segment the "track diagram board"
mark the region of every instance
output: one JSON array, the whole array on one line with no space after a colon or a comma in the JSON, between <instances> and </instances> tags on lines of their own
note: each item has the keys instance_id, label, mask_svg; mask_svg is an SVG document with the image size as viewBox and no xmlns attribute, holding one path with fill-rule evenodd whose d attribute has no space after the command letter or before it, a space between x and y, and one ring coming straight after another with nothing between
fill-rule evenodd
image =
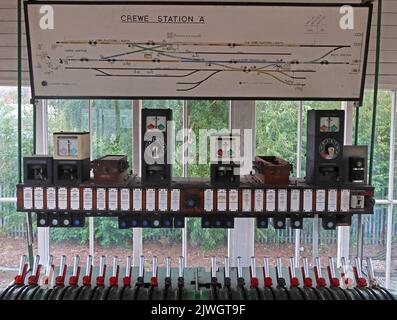
<instances>
[{"instance_id":1,"label":"track diagram board","mask_svg":"<svg viewBox=\"0 0 397 320\"><path fill-rule=\"evenodd\" d=\"M176 4L108 2L104 3L82 2L42 2L25 2L25 7L33 97L42 98L225 98L362 100L372 4L353 4L354 29L342 29L339 22L345 17L340 12L341 5L323 4L319 5L247 4Z\"/></svg>"}]
</instances>

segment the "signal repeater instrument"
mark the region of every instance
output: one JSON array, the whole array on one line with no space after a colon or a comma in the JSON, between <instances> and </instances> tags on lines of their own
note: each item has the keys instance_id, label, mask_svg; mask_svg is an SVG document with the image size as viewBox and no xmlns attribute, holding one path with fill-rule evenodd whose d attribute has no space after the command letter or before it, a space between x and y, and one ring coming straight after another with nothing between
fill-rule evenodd
<instances>
[{"instance_id":1,"label":"signal repeater instrument","mask_svg":"<svg viewBox=\"0 0 397 320\"><path fill-rule=\"evenodd\" d=\"M161 186L169 186L171 182L172 170L172 166L170 162L171 156L168 144L173 142L169 140L168 124L172 119L172 109L142 109L142 152L141 156L142 174L142 183L146 185Z\"/></svg>"}]
</instances>

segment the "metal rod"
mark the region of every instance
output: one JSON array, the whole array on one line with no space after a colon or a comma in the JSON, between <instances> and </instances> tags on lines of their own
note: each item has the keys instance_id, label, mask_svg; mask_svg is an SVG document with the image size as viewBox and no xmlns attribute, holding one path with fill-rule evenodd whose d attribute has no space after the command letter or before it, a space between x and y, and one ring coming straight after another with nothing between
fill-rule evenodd
<instances>
[{"instance_id":1,"label":"metal rod","mask_svg":"<svg viewBox=\"0 0 397 320\"><path fill-rule=\"evenodd\" d=\"M73 276L77 276L78 269L80 261L80 259L79 255L75 255L77 256L74 256L73 263L73 269L72 274Z\"/></svg>"},{"instance_id":2,"label":"metal rod","mask_svg":"<svg viewBox=\"0 0 397 320\"><path fill-rule=\"evenodd\" d=\"M145 256L141 255L139 261L139 271L138 276L140 277L144 277L144 257Z\"/></svg>"},{"instance_id":3,"label":"metal rod","mask_svg":"<svg viewBox=\"0 0 397 320\"><path fill-rule=\"evenodd\" d=\"M277 277L278 279L283 278L282 273L282 264L281 259L282 258L278 257L276 259L276 269Z\"/></svg>"},{"instance_id":4,"label":"metal rod","mask_svg":"<svg viewBox=\"0 0 397 320\"><path fill-rule=\"evenodd\" d=\"M242 276L242 259L239 255L237 258L237 272L238 278L241 278Z\"/></svg>"},{"instance_id":5,"label":"metal rod","mask_svg":"<svg viewBox=\"0 0 397 320\"><path fill-rule=\"evenodd\" d=\"M355 108L355 124L354 141L354 145L358 146L358 138L359 122L359 114L360 106L357 104Z\"/></svg>"},{"instance_id":6,"label":"metal rod","mask_svg":"<svg viewBox=\"0 0 397 320\"><path fill-rule=\"evenodd\" d=\"M217 257L213 256L211 258L211 276L212 278L216 278L217 275L216 274L217 271L216 258Z\"/></svg>"},{"instance_id":7,"label":"metal rod","mask_svg":"<svg viewBox=\"0 0 397 320\"><path fill-rule=\"evenodd\" d=\"M184 257L182 256L179 257L178 266L179 271L178 276L180 277L184 277L184 268L185 264L184 261Z\"/></svg>"},{"instance_id":8,"label":"metal rod","mask_svg":"<svg viewBox=\"0 0 397 320\"><path fill-rule=\"evenodd\" d=\"M373 175L373 168L374 152L375 144L376 124L376 120L378 100L379 75L380 67L381 40L382 14L382 0L378 0L377 23L376 48L375 72L374 83L373 106L372 120L371 135L371 139L369 159L369 171L368 182L371 186ZM358 236L357 251L357 255L362 261L363 257L363 223L360 214L358 217Z\"/></svg>"},{"instance_id":9,"label":"metal rod","mask_svg":"<svg viewBox=\"0 0 397 320\"><path fill-rule=\"evenodd\" d=\"M296 174L297 178L301 178L302 164L302 144L303 110L303 102L299 100L298 105L298 113L297 136L297 145L296 168ZM300 257L301 229L295 229L295 245L294 252L295 262L299 263L298 262ZM296 268L299 265L295 265Z\"/></svg>"},{"instance_id":10,"label":"metal rod","mask_svg":"<svg viewBox=\"0 0 397 320\"><path fill-rule=\"evenodd\" d=\"M157 256L153 256L152 261L152 277L157 277L158 264L158 260Z\"/></svg>"},{"instance_id":11,"label":"metal rod","mask_svg":"<svg viewBox=\"0 0 397 320\"><path fill-rule=\"evenodd\" d=\"M264 276L266 277L270 277L269 261L269 258L267 256L263 258L264 262L263 260L264 264Z\"/></svg>"},{"instance_id":12,"label":"metal rod","mask_svg":"<svg viewBox=\"0 0 397 320\"><path fill-rule=\"evenodd\" d=\"M304 276L308 278L309 276L310 278L310 271L309 266L308 259L307 257L303 257L303 266Z\"/></svg>"},{"instance_id":13,"label":"metal rod","mask_svg":"<svg viewBox=\"0 0 397 320\"><path fill-rule=\"evenodd\" d=\"M254 256L253 255L250 259L251 275L252 278L256 278L257 277L256 268L256 260Z\"/></svg>"},{"instance_id":14,"label":"metal rod","mask_svg":"<svg viewBox=\"0 0 397 320\"><path fill-rule=\"evenodd\" d=\"M396 138L395 134L396 130L396 107L397 99L396 92L394 89L391 93L391 111L390 134L390 140L389 161L388 202L387 218L386 243L386 281L385 285L387 289L390 289L391 283L391 274L392 252L392 245L393 223L393 209L394 187L394 181L395 153L395 148Z\"/></svg>"},{"instance_id":15,"label":"metal rod","mask_svg":"<svg viewBox=\"0 0 397 320\"><path fill-rule=\"evenodd\" d=\"M62 255L60 260L59 275L59 276L63 276L64 270L64 268L66 264L66 256L64 255Z\"/></svg>"},{"instance_id":16,"label":"metal rod","mask_svg":"<svg viewBox=\"0 0 397 320\"><path fill-rule=\"evenodd\" d=\"M87 256L86 267L86 272L85 274L86 276L90 276L91 274L92 263L93 259L91 255L89 255Z\"/></svg>"},{"instance_id":17,"label":"metal rod","mask_svg":"<svg viewBox=\"0 0 397 320\"><path fill-rule=\"evenodd\" d=\"M336 278L335 269L335 265L334 258L332 257L328 257L328 262L329 266L330 274L332 278Z\"/></svg>"},{"instance_id":18,"label":"metal rod","mask_svg":"<svg viewBox=\"0 0 397 320\"><path fill-rule=\"evenodd\" d=\"M95 229L94 220L93 216L88 218L89 232L89 253L94 259L95 255ZM90 158L92 161L93 157L93 127L94 129L93 122L93 111L92 100L88 100L88 107L89 111L88 115L89 125L89 129L90 149Z\"/></svg>"},{"instance_id":19,"label":"metal rod","mask_svg":"<svg viewBox=\"0 0 397 320\"><path fill-rule=\"evenodd\" d=\"M317 269L317 274L319 278L322 277L322 271L321 262L319 257L315 257L315 265Z\"/></svg>"},{"instance_id":20,"label":"metal rod","mask_svg":"<svg viewBox=\"0 0 397 320\"><path fill-rule=\"evenodd\" d=\"M183 150L182 157L182 176L187 178L188 174L188 165L187 161L188 157L188 104L187 100L183 100L183 108L182 112L183 120L183 133L184 133L182 146ZM188 261L188 222L189 218L185 218L184 221L185 225L182 231L182 256L185 257L184 261L185 265L183 266L187 267Z\"/></svg>"},{"instance_id":21,"label":"metal rod","mask_svg":"<svg viewBox=\"0 0 397 320\"><path fill-rule=\"evenodd\" d=\"M104 275L105 269L106 257L102 255L100 258L99 267L99 276L106 276Z\"/></svg>"},{"instance_id":22,"label":"metal rod","mask_svg":"<svg viewBox=\"0 0 397 320\"><path fill-rule=\"evenodd\" d=\"M360 261L359 257L355 257L354 260L357 273L357 276L360 278L364 277L362 275L362 268L361 259Z\"/></svg>"},{"instance_id":23,"label":"metal rod","mask_svg":"<svg viewBox=\"0 0 397 320\"><path fill-rule=\"evenodd\" d=\"M118 256L114 256L113 261L112 276L115 277L117 276L117 273L119 264L119 260Z\"/></svg>"},{"instance_id":24,"label":"metal rod","mask_svg":"<svg viewBox=\"0 0 397 320\"><path fill-rule=\"evenodd\" d=\"M171 277L171 257L166 257L165 261L166 263L166 277L169 278Z\"/></svg>"},{"instance_id":25,"label":"metal rod","mask_svg":"<svg viewBox=\"0 0 397 320\"><path fill-rule=\"evenodd\" d=\"M125 276L127 277L131 277L131 272L132 258L131 256L127 256L126 261L125 272Z\"/></svg>"},{"instance_id":26,"label":"metal rod","mask_svg":"<svg viewBox=\"0 0 397 320\"><path fill-rule=\"evenodd\" d=\"M296 266L295 259L294 257L290 257L289 259L291 274L291 275L294 279L296 276L296 271L295 264Z\"/></svg>"},{"instance_id":27,"label":"metal rod","mask_svg":"<svg viewBox=\"0 0 397 320\"><path fill-rule=\"evenodd\" d=\"M225 256L224 259L224 274L225 278L230 278L230 258L227 256Z\"/></svg>"}]
</instances>

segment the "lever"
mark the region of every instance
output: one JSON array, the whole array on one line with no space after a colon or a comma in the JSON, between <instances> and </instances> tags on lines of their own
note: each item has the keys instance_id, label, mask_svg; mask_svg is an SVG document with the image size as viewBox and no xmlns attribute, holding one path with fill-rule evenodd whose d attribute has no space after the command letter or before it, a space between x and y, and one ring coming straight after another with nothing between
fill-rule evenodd
<instances>
[{"instance_id":1,"label":"lever","mask_svg":"<svg viewBox=\"0 0 397 320\"><path fill-rule=\"evenodd\" d=\"M211 258L211 283L213 284L217 284L217 267L216 258L217 257L213 256Z\"/></svg>"},{"instance_id":2,"label":"lever","mask_svg":"<svg viewBox=\"0 0 397 320\"><path fill-rule=\"evenodd\" d=\"M348 277L348 268L345 257L341 257L341 275L345 286L348 287L352 287L353 283L353 280Z\"/></svg>"},{"instance_id":3,"label":"lever","mask_svg":"<svg viewBox=\"0 0 397 320\"><path fill-rule=\"evenodd\" d=\"M54 269L53 260L53 255L49 255L46 267L46 271L45 275L42 279L42 284L43 286L47 286L50 284L50 280L52 280L53 276Z\"/></svg>"},{"instance_id":4,"label":"lever","mask_svg":"<svg viewBox=\"0 0 397 320\"><path fill-rule=\"evenodd\" d=\"M27 257L26 255L22 255L20 258L20 260L18 274L14 279L14 284L17 285L23 285L25 281L26 273L27 275L28 266L27 261Z\"/></svg>"},{"instance_id":5,"label":"lever","mask_svg":"<svg viewBox=\"0 0 397 320\"><path fill-rule=\"evenodd\" d=\"M64 255L62 255L60 260L59 273L55 280L56 287L57 286L63 286L65 280L67 268L66 261L66 256Z\"/></svg>"},{"instance_id":6,"label":"lever","mask_svg":"<svg viewBox=\"0 0 397 320\"><path fill-rule=\"evenodd\" d=\"M91 284L92 270L92 256L90 255L87 256L86 267L86 272L83 278L83 285L86 286Z\"/></svg>"},{"instance_id":7,"label":"lever","mask_svg":"<svg viewBox=\"0 0 397 320\"><path fill-rule=\"evenodd\" d=\"M322 275L322 271L320 258L319 257L315 257L315 264L314 269L317 285L317 287L324 287L326 286L326 282Z\"/></svg>"},{"instance_id":8,"label":"lever","mask_svg":"<svg viewBox=\"0 0 397 320\"><path fill-rule=\"evenodd\" d=\"M156 287L158 286L158 279L157 275L158 269L158 261L157 256L153 256L152 261L152 273L151 282L151 286Z\"/></svg>"},{"instance_id":9,"label":"lever","mask_svg":"<svg viewBox=\"0 0 397 320\"><path fill-rule=\"evenodd\" d=\"M251 282L251 286L255 288L259 286L259 281L257 277L256 266L256 260L254 256L253 255L250 259L250 270Z\"/></svg>"},{"instance_id":10,"label":"lever","mask_svg":"<svg viewBox=\"0 0 397 320\"><path fill-rule=\"evenodd\" d=\"M112 271L112 275L109 279L109 284L111 287L118 286L119 268L119 260L118 256L114 256L113 260Z\"/></svg>"},{"instance_id":11,"label":"lever","mask_svg":"<svg viewBox=\"0 0 397 320\"><path fill-rule=\"evenodd\" d=\"M340 285L339 279L336 277L335 270L335 265L334 258L332 257L328 257L328 264L327 268L331 287L339 287Z\"/></svg>"},{"instance_id":12,"label":"lever","mask_svg":"<svg viewBox=\"0 0 397 320\"><path fill-rule=\"evenodd\" d=\"M276 259L276 269L277 285L281 287L285 287L286 283L284 277L283 279L282 270L282 264L281 259L282 258L278 257Z\"/></svg>"},{"instance_id":13,"label":"lever","mask_svg":"<svg viewBox=\"0 0 397 320\"><path fill-rule=\"evenodd\" d=\"M356 256L354 260L355 264L353 267L353 269L356 280L357 287L358 287L362 288L367 286L367 282L365 278L363 277L362 273L362 269L361 260L357 257Z\"/></svg>"},{"instance_id":14,"label":"lever","mask_svg":"<svg viewBox=\"0 0 397 320\"><path fill-rule=\"evenodd\" d=\"M99 286L104 286L105 284L106 266L106 257L102 255L100 258L99 265L99 274L97 278L96 279L96 285Z\"/></svg>"},{"instance_id":15,"label":"lever","mask_svg":"<svg viewBox=\"0 0 397 320\"><path fill-rule=\"evenodd\" d=\"M367 265L366 265L368 277L369 278L369 282L370 286L375 287L373 286L378 286L379 284L375 276L372 259L369 257L366 258Z\"/></svg>"},{"instance_id":16,"label":"lever","mask_svg":"<svg viewBox=\"0 0 397 320\"><path fill-rule=\"evenodd\" d=\"M305 288L306 287L312 287L312 279L310 276L310 271L309 267L308 258L307 257L303 257L303 265L301 269L302 271L302 276Z\"/></svg>"},{"instance_id":17,"label":"lever","mask_svg":"<svg viewBox=\"0 0 397 320\"><path fill-rule=\"evenodd\" d=\"M229 288L231 287L230 269L230 258L227 256L225 256L224 259L224 285Z\"/></svg>"},{"instance_id":18,"label":"lever","mask_svg":"<svg viewBox=\"0 0 397 320\"><path fill-rule=\"evenodd\" d=\"M239 286L244 286L245 284L245 282L242 271L242 260L241 256L238 256L237 259L237 282Z\"/></svg>"},{"instance_id":19,"label":"lever","mask_svg":"<svg viewBox=\"0 0 397 320\"><path fill-rule=\"evenodd\" d=\"M76 255L73 260L73 273L71 277L69 279L69 284L70 286L79 284L78 283L78 281L80 274L80 269L79 262L80 264L80 259L79 255Z\"/></svg>"},{"instance_id":20,"label":"lever","mask_svg":"<svg viewBox=\"0 0 397 320\"><path fill-rule=\"evenodd\" d=\"M290 285L292 287L298 287L299 285L299 280L296 275L296 271L295 268L296 264L295 263L295 259L294 257L290 257L289 260L289 267Z\"/></svg>"},{"instance_id":21,"label":"lever","mask_svg":"<svg viewBox=\"0 0 397 320\"><path fill-rule=\"evenodd\" d=\"M179 257L178 266L178 287L183 287L184 285L184 257L182 256Z\"/></svg>"},{"instance_id":22,"label":"lever","mask_svg":"<svg viewBox=\"0 0 397 320\"><path fill-rule=\"evenodd\" d=\"M270 275L269 263L269 259L266 255L264 258L263 274L264 272L264 283L265 287L272 287L273 283L272 284L272 279Z\"/></svg>"},{"instance_id":23,"label":"lever","mask_svg":"<svg viewBox=\"0 0 397 320\"><path fill-rule=\"evenodd\" d=\"M131 284L131 279L132 269L131 265L132 257L127 255L126 260L125 275L123 279L123 285L124 287L132 285Z\"/></svg>"},{"instance_id":24,"label":"lever","mask_svg":"<svg viewBox=\"0 0 397 320\"><path fill-rule=\"evenodd\" d=\"M34 262L32 271L32 275L28 278L28 284L31 285L36 285L38 282L40 275L41 264L40 263L40 256L38 255L36 255Z\"/></svg>"},{"instance_id":25,"label":"lever","mask_svg":"<svg viewBox=\"0 0 397 320\"><path fill-rule=\"evenodd\" d=\"M170 287L172 283L171 280L171 257L167 256L165 260L166 269L165 284L166 287Z\"/></svg>"}]
</instances>

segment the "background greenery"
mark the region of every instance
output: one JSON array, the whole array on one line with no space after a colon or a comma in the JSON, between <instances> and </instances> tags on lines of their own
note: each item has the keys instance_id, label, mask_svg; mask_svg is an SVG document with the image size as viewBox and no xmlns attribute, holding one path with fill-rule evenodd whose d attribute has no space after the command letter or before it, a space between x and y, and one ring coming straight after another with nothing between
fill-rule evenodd
<instances>
[{"instance_id":1,"label":"background greenery","mask_svg":"<svg viewBox=\"0 0 397 320\"><path fill-rule=\"evenodd\" d=\"M294 167L293 176L297 173L296 163L298 114L298 103L293 101L258 101L256 109L256 142L258 155L275 155L290 161ZM137 141L133 134L132 106L130 101L118 101L96 100L92 102L93 158L109 154L127 154L131 165L133 160L132 146ZM0 87L0 197L11 197L15 195L15 186L17 182L17 120L16 89ZM390 93L380 91L377 120L374 167L374 183L377 197L384 199L387 193L390 124ZM49 151L52 152L52 133L58 131L89 131L88 113L89 109L89 101L61 100L49 100L48 108ZM228 128L229 104L225 101L199 101L188 101L187 113L189 129L198 137L200 129L224 129ZM129 245L132 240L132 230L118 230L117 218L95 218L95 239L103 245ZM201 220L191 218L188 222L188 236L191 244L209 249L218 244L226 244L227 230L201 229ZM33 111L29 102L29 91L26 87L24 91L23 120L23 155L32 154L32 119ZM364 105L360 110L359 144L369 144L372 112L372 91L367 91ZM23 221L23 215L15 212L15 204L0 203L0 222L8 221L0 224L0 234L7 234L13 227ZM145 108L172 108L177 131L182 128L183 110L183 101L169 100L147 100L141 105ZM88 227L80 229L51 229L51 241L75 240L84 243L88 242ZM181 229L144 229L143 238L149 240L164 238L171 242L181 242ZM340 109L340 102L308 102L304 103L303 115L302 150L305 155L306 143L306 114L309 109ZM257 229L255 237L259 240L273 239L279 243L285 239L285 235L281 236L280 232L270 227L266 229ZM188 176L200 177L209 175L209 165L191 163L188 167ZM173 168L173 176L182 176L182 165L178 163ZM181 143L177 143L176 148L178 156L183 152ZM302 178L305 172L305 157L303 157L302 166ZM305 223L305 232L310 232L311 224Z\"/></svg>"}]
</instances>

